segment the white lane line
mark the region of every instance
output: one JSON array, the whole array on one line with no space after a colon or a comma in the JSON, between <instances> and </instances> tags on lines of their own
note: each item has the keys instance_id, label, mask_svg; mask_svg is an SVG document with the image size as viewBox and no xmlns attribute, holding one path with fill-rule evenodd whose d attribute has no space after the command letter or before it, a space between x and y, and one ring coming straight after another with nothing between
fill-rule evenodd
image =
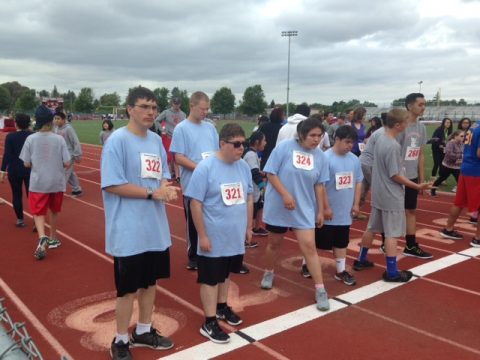
<instances>
[{"instance_id":1,"label":"white lane line","mask_svg":"<svg viewBox=\"0 0 480 360\"><path fill-rule=\"evenodd\" d=\"M0 280L0 286L5 293L9 298L15 305L24 315L29 321L37 330L40 335L49 343L59 356L66 356L70 360L74 359L60 343L56 339L48 330L36 316L32 313L28 307L16 294L4 281L1 277Z\"/></svg>"},{"instance_id":2,"label":"white lane line","mask_svg":"<svg viewBox=\"0 0 480 360\"><path fill-rule=\"evenodd\" d=\"M347 302L351 304L356 304L360 302L371 298L401 286L406 283L390 283L380 280L375 282L356 289L343 294L337 296L338 299ZM411 282L416 280L416 278L412 278Z\"/></svg>"},{"instance_id":3,"label":"white lane line","mask_svg":"<svg viewBox=\"0 0 480 360\"><path fill-rule=\"evenodd\" d=\"M418 266L410 269L415 275L422 277L438 271L462 262L469 260L469 257L461 255L456 254L452 254L441 258Z\"/></svg>"},{"instance_id":4,"label":"white lane line","mask_svg":"<svg viewBox=\"0 0 480 360\"><path fill-rule=\"evenodd\" d=\"M473 257L477 257L480 256L480 248L476 248L472 247L465 250L458 252L459 254Z\"/></svg>"}]
</instances>

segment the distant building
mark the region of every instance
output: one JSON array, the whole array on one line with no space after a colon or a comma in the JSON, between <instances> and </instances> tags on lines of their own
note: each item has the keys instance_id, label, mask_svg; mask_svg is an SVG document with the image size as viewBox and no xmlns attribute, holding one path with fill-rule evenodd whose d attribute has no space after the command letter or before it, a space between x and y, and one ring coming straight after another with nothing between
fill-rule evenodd
<instances>
[{"instance_id":1,"label":"distant building","mask_svg":"<svg viewBox=\"0 0 480 360\"><path fill-rule=\"evenodd\" d=\"M42 97L41 100L42 104L46 106L54 112L58 109L60 109L59 110L64 108L64 99L62 98L56 98Z\"/></svg>"}]
</instances>

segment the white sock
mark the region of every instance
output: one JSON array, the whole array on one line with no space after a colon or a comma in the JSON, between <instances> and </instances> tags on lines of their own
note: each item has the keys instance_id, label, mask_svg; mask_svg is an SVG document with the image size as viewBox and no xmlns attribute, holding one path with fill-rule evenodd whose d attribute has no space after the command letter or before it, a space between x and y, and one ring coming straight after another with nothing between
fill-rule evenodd
<instances>
[{"instance_id":1,"label":"white sock","mask_svg":"<svg viewBox=\"0 0 480 360\"><path fill-rule=\"evenodd\" d=\"M337 273L342 273L344 270L345 272L346 260L345 258L338 258L334 260L336 261L336 267Z\"/></svg>"},{"instance_id":2,"label":"white sock","mask_svg":"<svg viewBox=\"0 0 480 360\"><path fill-rule=\"evenodd\" d=\"M137 335L142 335L142 334L150 332L151 327L151 323L145 324L138 322L135 331Z\"/></svg>"},{"instance_id":3,"label":"white sock","mask_svg":"<svg viewBox=\"0 0 480 360\"><path fill-rule=\"evenodd\" d=\"M127 344L129 342L129 338L128 333L124 334L118 334L117 332L115 339L115 343L119 343L121 341L125 344Z\"/></svg>"},{"instance_id":4,"label":"white sock","mask_svg":"<svg viewBox=\"0 0 480 360\"><path fill-rule=\"evenodd\" d=\"M303 256L302 258L302 266L305 265L306 265L306 260Z\"/></svg>"}]
</instances>

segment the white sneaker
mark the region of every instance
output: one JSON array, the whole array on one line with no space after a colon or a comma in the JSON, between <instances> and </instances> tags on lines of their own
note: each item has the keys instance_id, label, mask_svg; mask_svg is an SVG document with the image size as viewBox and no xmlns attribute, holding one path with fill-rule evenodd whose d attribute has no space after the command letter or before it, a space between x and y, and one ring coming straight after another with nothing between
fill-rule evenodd
<instances>
[{"instance_id":1,"label":"white sneaker","mask_svg":"<svg viewBox=\"0 0 480 360\"><path fill-rule=\"evenodd\" d=\"M330 309L330 305L328 300L328 296L326 290L323 288L317 288L315 297L316 299L316 304L317 308L321 311L327 311Z\"/></svg>"},{"instance_id":2,"label":"white sneaker","mask_svg":"<svg viewBox=\"0 0 480 360\"><path fill-rule=\"evenodd\" d=\"M267 290L272 289L273 285L274 273L272 272L265 272L262 279L261 284L261 288Z\"/></svg>"}]
</instances>

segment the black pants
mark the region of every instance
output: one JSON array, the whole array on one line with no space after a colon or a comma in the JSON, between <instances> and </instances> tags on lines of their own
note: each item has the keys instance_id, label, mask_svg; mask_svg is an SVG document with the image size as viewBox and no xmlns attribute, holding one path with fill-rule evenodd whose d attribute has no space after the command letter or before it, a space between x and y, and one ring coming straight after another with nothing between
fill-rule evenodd
<instances>
[{"instance_id":1,"label":"black pants","mask_svg":"<svg viewBox=\"0 0 480 360\"><path fill-rule=\"evenodd\" d=\"M185 217L186 218L187 234L187 252L189 261L197 261L197 254L198 236L197 231L194 224L192 215L190 205L191 200L185 197L183 197Z\"/></svg>"},{"instance_id":2,"label":"black pants","mask_svg":"<svg viewBox=\"0 0 480 360\"><path fill-rule=\"evenodd\" d=\"M444 181L451 175L455 177L457 184L458 182L459 175L460 173L460 169L454 169L446 167L440 164L439 177L434 183L433 186L436 187L438 186ZM435 193L434 189L432 189L433 193Z\"/></svg>"},{"instance_id":3,"label":"black pants","mask_svg":"<svg viewBox=\"0 0 480 360\"><path fill-rule=\"evenodd\" d=\"M23 195L22 186L24 183L25 187L26 195L28 198L28 191L29 185L30 175L24 176L17 176L8 174L8 178L12 192L12 200L13 206L17 219L22 220L24 219L23 212L23 204L22 199Z\"/></svg>"},{"instance_id":4,"label":"black pants","mask_svg":"<svg viewBox=\"0 0 480 360\"><path fill-rule=\"evenodd\" d=\"M437 173L438 170L441 169L442 166L441 165L444 158L444 153L441 149L439 150L433 150L432 153L433 160L432 177L435 177Z\"/></svg>"}]
</instances>

